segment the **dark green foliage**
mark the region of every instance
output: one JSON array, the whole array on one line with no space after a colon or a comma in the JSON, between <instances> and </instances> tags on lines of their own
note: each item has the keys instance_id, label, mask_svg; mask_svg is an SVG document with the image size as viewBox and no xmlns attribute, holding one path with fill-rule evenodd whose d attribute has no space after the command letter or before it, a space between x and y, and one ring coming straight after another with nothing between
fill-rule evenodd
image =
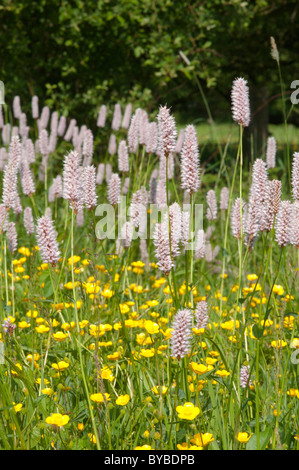
<instances>
[{"instance_id":1,"label":"dark green foliage","mask_svg":"<svg viewBox=\"0 0 299 470\"><path fill-rule=\"evenodd\" d=\"M0 8L0 19L1 23L0 42L1 79L5 84L8 103L17 94L21 96L23 102L30 103L29 97L36 93L42 102L80 119L83 115L85 124L94 123L95 114L102 103L121 102L124 106L129 100L152 111L161 103L174 106L174 111L185 111L196 116L207 116L200 95L192 78L193 72L197 73L208 94L211 88L216 112L222 113L229 108L231 82L238 75L248 78L251 86L265 87L269 96L281 93L274 60L270 56L270 35L275 37L281 56L283 72L287 87L297 77L298 67L294 54L298 47L298 3L294 0L263 1L259 0L248 2L237 0L226 2L222 0L197 1L151 0L129 0L125 1L101 0L97 2L89 0L2 0ZM192 64L188 66L180 57L180 50L187 55Z\"/></svg>"}]
</instances>

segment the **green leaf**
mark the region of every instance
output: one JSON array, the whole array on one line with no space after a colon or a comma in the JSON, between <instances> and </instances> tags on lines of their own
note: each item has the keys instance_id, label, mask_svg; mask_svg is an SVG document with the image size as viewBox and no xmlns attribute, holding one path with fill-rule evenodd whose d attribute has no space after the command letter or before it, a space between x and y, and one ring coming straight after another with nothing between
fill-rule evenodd
<instances>
[{"instance_id":1,"label":"green leaf","mask_svg":"<svg viewBox=\"0 0 299 470\"><path fill-rule=\"evenodd\" d=\"M45 281L44 293L45 294L43 294L45 298L48 298L52 296L53 294L53 288L52 283L50 279L48 279L46 283Z\"/></svg>"},{"instance_id":2,"label":"green leaf","mask_svg":"<svg viewBox=\"0 0 299 470\"><path fill-rule=\"evenodd\" d=\"M262 338L263 336L263 329L257 326L259 325L255 324L252 328L252 332L254 336L258 339Z\"/></svg>"},{"instance_id":3,"label":"green leaf","mask_svg":"<svg viewBox=\"0 0 299 470\"><path fill-rule=\"evenodd\" d=\"M269 427L260 433L259 439L260 445L260 450L264 450L268 444L271 438L272 434L273 431L271 427ZM257 437L255 433L251 436L251 437L246 445L246 450L257 450Z\"/></svg>"},{"instance_id":4,"label":"green leaf","mask_svg":"<svg viewBox=\"0 0 299 470\"><path fill-rule=\"evenodd\" d=\"M42 437L42 430L37 426L35 426L31 432L30 430L30 448L32 448L36 446L38 444Z\"/></svg>"}]
</instances>

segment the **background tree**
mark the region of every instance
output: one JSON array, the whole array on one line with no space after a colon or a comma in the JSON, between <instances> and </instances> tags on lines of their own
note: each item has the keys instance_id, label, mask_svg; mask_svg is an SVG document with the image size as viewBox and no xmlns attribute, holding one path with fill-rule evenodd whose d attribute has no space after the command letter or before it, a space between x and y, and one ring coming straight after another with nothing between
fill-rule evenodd
<instances>
[{"instance_id":1,"label":"background tree","mask_svg":"<svg viewBox=\"0 0 299 470\"><path fill-rule=\"evenodd\" d=\"M125 1L107 0L92 1L88 0L3 0L0 9L1 30L0 35L0 50L1 78L5 83L8 103L17 93L27 104L31 95L36 94L52 108L56 108L77 118L89 116L90 126L94 125L95 116L100 104L132 101L151 110L156 110L159 103L166 103L173 107L174 112L194 118L207 117L206 109L193 77L196 72L213 111L213 116L219 120L227 119L230 107L230 92L233 79L240 75L247 78L250 86L253 117L251 130L255 135L259 152L267 135L267 126L269 109L272 121L281 120L280 99L272 99L280 95L280 84L276 65L270 55L270 35L275 37L280 54L282 71L287 90L290 83L299 76L299 66L295 56L298 49L298 10L299 4L298 0L256 1L192 0L129 0ZM192 64L187 65L181 57L180 51L184 52ZM298 112L295 108L292 120L298 124Z\"/></svg>"}]
</instances>

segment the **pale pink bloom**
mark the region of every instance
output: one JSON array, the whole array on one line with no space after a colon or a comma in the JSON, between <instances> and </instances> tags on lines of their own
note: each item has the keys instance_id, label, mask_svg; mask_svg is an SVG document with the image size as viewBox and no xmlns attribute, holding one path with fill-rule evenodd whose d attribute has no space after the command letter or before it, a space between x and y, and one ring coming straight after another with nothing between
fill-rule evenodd
<instances>
[{"instance_id":1,"label":"pale pink bloom","mask_svg":"<svg viewBox=\"0 0 299 470\"><path fill-rule=\"evenodd\" d=\"M130 178L128 177L126 177L123 184L122 190L122 194L125 195L128 193L130 182Z\"/></svg>"},{"instance_id":2,"label":"pale pink bloom","mask_svg":"<svg viewBox=\"0 0 299 470\"><path fill-rule=\"evenodd\" d=\"M121 111L121 107L119 103L116 103L114 109L113 117L112 122L112 126L111 124L112 129L116 131L119 130L121 123L121 119L122 115Z\"/></svg>"},{"instance_id":3,"label":"pale pink bloom","mask_svg":"<svg viewBox=\"0 0 299 470\"><path fill-rule=\"evenodd\" d=\"M7 152L5 147L2 147L0 150L0 171L3 171L5 167L7 160L8 157Z\"/></svg>"},{"instance_id":4,"label":"pale pink bloom","mask_svg":"<svg viewBox=\"0 0 299 470\"><path fill-rule=\"evenodd\" d=\"M31 139L27 139L25 145L28 162L30 164L35 162L35 152L34 145Z\"/></svg>"},{"instance_id":5,"label":"pale pink bloom","mask_svg":"<svg viewBox=\"0 0 299 470\"><path fill-rule=\"evenodd\" d=\"M146 188L143 186L132 195L132 200L129 209L130 219L134 227L137 228L139 227L139 233L143 233L146 228L147 219L147 215L148 195Z\"/></svg>"},{"instance_id":6,"label":"pale pink bloom","mask_svg":"<svg viewBox=\"0 0 299 470\"><path fill-rule=\"evenodd\" d=\"M9 145L11 136L11 125L12 124L8 123L4 125L2 129L2 136L3 144L5 145Z\"/></svg>"},{"instance_id":7,"label":"pale pink bloom","mask_svg":"<svg viewBox=\"0 0 299 470\"><path fill-rule=\"evenodd\" d=\"M180 253L180 246L182 226L182 212L180 206L177 202L175 202L169 206L169 215L171 247L171 255L176 258ZM166 213L164 217L168 223L168 214Z\"/></svg>"},{"instance_id":8,"label":"pale pink bloom","mask_svg":"<svg viewBox=\"0 0 299 470\"><path fill-rule=\"evenodd\" d=\"M62 115L59 120L59 122L57 132L58 136L61 137L64 135L66 128L66 117Z\"/></svg>"},{"instance_id":9,"label":"pale pink bloom","mask_svg":"<svg viewBox=\"0 0 299 470\"><path fill-rule=\"evenodd\" d=\"M196 327L197 329L201 329L206 327L208 323L209 318L208 315L208 305L206 301L202 300L197 303L195 311Z\"/></svg>"},{"instance_id":10,"label":"pale pink bloom","mask_svg":"<svg viewBox=\"0 0 299 470\"><path fill-rule=\"evenodd\" d=\"M299 200L297 200L293 203L292 208L291 229L291 235L290 240L291 244L295 246L299 249Z\"/></svg>"},{"instance_id":11,"label":"pale pink bloom","mask_svg":"<svg viewBox=\"0 0 299 470\"><path fill-rule=\"evenodd\" d=\"M126 221L122 227L120 232L119 239L121 243L121 245L125 248L129 248L131 244L133 236L133 226L132 222L128 221Z\"/></svg>"},{"instance_id":12,"label":"pale pink bloom","mask_svg":"<svg viewBox=\"0 0 299 470\"><path fill-rule=\"evenodd\" d=\"M182 221L181 232L181 241L184 249L185 251L188 247L189 240L190 236L190 212L186 210L185 211L183 210L181 214Z\"/></svg>"},{"instance_id":13,"label":"pale pink bloom","mask_svg":"<svg viewBox=\"0 0 299 470\"><path fill-rule=\"evenodd\" d=\"M181 153L181 187L189 193L194 193L199 189L200 185L199 155L198 145L196 131L195 127L192 125L188 125L185 130L185 137L184 142Z\"/></svg>"},{"instance_id":14,"label":"pale pink bloom","mask_svg":"<svg viewBox=\"0 0 299 470\"><path fill-rule=\"evenodd\" d=\"M266 156L266 161L267 167L268 169L273 168L275 167L276 157L276 147L277 147L276 143L276 139L273 137L269 137L267 141Z\"/></svg>"},{"instance_id":15,"label":"pale pink bloom","mask_svg":"<svg viewBox=\"0 0 299 470\"><path fill-rule=\"evenodd\" d=\"M147 245L146 239L140 239L139 250L140 248L141 261L145 263L146 267L147 266L149 261L149 257Z\"/></svg>"},{"instance_id":16,"label":"pale pink bloom","mask_svg":"<svg viewBox=\"0 0 299 470\"><path fill-rule=\"evenodd\" d=\"M146 152L149 153L155 153L157 148L157 134L158 130L156 122L149 122L147 128L146 147Z\"/></svg>"},{"instance_id":17,"label":"pale pink bloom","mask_svg":"<svg viewBox=\"0 0 299 470\"><path fill-rule=\"evenodd\" d=\"M281 182L278 180L272 179L274 180L269 181L268 186L268 203L265 211L264 218L264 229L270 232L273 227L274 217L278 212L280 204L281 192Z\"/></svg>"},{"instance_id":18,"label":"pale pink bloom","mask_svg":"<svg viewBox=\"0 0 299 470\"><path fill-rule=\"evenodd\" d=\"M54 111L51 116L50 128L50 132L54 134L57 134L58 126L58 112L56 111Z\"/></svg>"},{"instance_id":19,"label":"pale pink bloom","mask_svg":"<svg viewBox=\"0 0 299 470\"><path fill-rule=\"evenodd\" d=\"M229 191L227 187L223 187L220 194L220 210L226 210L228 209L229 197Z\"/></svg>"},{"instance_id":20,"label":"pale pink bloom","mask_svg":"<svg viewBox=\"0 0 299 470\"><path fill-rule=\"evenodd\" d=\"M16 226L14 222L9 222L7 228L6 235L7 233L8 245L9 249L13 254L17 249L17 241L18 241L17 237Z\"/></svg>"},{"instance_id":21,"label":"pale pink bloom","mask_svg":"<svg viewBox=\"0 0 299 470\"><path fill-rule=\"evenodd\" d=\"M176 125L174 117L170 114L170 110L165 106L160 106L159 112L157 117L158 125L158 143L157 152L160 157L163 156L168 157L172 153L174 153L176 145L176 138L177 136Z\"/></svg>"},{"instance_id":22,"label":"pale pink bloom","mask_svg":"<svg viewBox=\"0 0 299 470\"><path fill-rule=\"evenodd\" d=\"M76 125L76 119L71 119L71 120L68 127L66 132L64 136L64 140L68 141L67 142L71 141L71 140L73 136L74 129Z\"/></svg>"},{"instance_id":23,"label":"pale pink bloom","mask_svg":"<svg viewBox=\"0 0 299 470\"><path fill-rule=\"evenodd\" d=\"M35 185L32 172L29 165L27 158L25 157L22 162L21 171L21 180L22 190L24 195L30 196L35 193Z\"/></svg>"},{"instance_id":24,"label":"pale pink bloom","mask_svg":"<svg viewBox=\"0 0 299 470\"><path fill-rule=\"evenodd\" d=\"M179 360L181 359L189 353L191 349L191 340L192 334L191 330L192 322L192 311L188 309L182 309L177 311L171 326L173 329L172 335L170 340L171 344L171 356L176 358Z\"/></svg>"},{"instance_id":25,"label":"pale pink bloom","mask_svg":"<svg viewBox=\"0 0 299 470\"><path fill-rule=\"evenodd\" d=\"M279 52L276 43L275 38L271 36L270 39L270 43L271 49L270 53L272 58L279 63Z\"/></svg>"},{"instance_id":26,"label":"pale pink bloom","mask_svg":"<svg viewBox=\"0 0 299 470\"><path fill-rule=\"evenodd\" d=\"M96 183L96 170L94 166L88 166L84 168L84 204L86 208L90 209L94 208L97 204Z\"/></svg>"},{"instance_id":27,"label":"pale pink bloom","mask_svg":"<svg viewBox=\"0 0 299 470\"><path fill-rule=\"evenodd\" d=\"M156 169L154 169L151 175L149 186L149 199L151 204L156 204L156 194L157 188L158 170Z\"/></svg>"},{"instance_id":28,"label":"pale pink bloom","mask_svg":"<svg viewBox=\"0 0 299 470\"><path fill-rule=\"evenodd\" d=\"M116 154L117 150L117 145L116 136L113 134L111 134L109 140L108 153L112 156Z\"/></svg>"},{"instance_id":29,"label":"pale pink bloom","mask_svg":"<svg viewBox=\"0 0 299 470\"><path fill-rule=\"evenodd\" d=\"M14 118L19 119L20 119L21 113L21 105L20 98L19 96L15 96L13 100L13 112Z\"/></svg>"},{"instance_id":30,"label":"pale pink bloom","mask_svg":"<svg viewBox=\"0 0 299 470\"><path fill-rule=\"evenodd\" d=\"M140 120L142 111L139 107L133 115L131 119L127 137L128 141L128 145L130 152L134 153L134 155L137 151L139 142L139 132Z\"/></svg>"},{"instance_id":31,"label":"pale pink bloom","mask_svg":"<svg viewBox=\"0 0 299 470\"><path fill-rule=\"evenodd\" d=\"M107 184L108 184L111 178L112 174L112 167L110 163L106 163L105 170L105 180Z\"/></svg>"},{"instance_id":32,"label":"pale pink bloom","mask_svg":"<svg viewBox=\"0 0 299 470\"><path fill-rule=\"evenodd\" d=\"M102 105L99 112L97 122L97 127L101 128L105 127L106 117L107 109L106 105Z\"/></svg>"},{"instance_id":33,"label":"pale pink bloom","mask_svg":"<svg viewBox=\"0 0 299 470\"><path fill-rule=\"evenodd\" d=\"M40 152L43 157L47 158L49 154L49 146L48 137L48 133L46 129L42 129L40 133L39 140L39 146Z\"/></svg>"},{"instance_id":34,"label":"pale pink bloom","mask_svg":"<svg viewBox=\"0 0 299 470\"><path fill-rule=\"evenodd\" d=\"M91 163L93 155L94 147L94 140L92 131L89 129L87 129L84 134L83 145L83 155L84 157L83 166L89 166Z\"/></svg>"},{"instance_id":35,"label":"pale pink bloom","mask_svg":"<svg viewBox=\"0 0 299 470\"><path fill-rule=\"evenodd\" d=\"M167 200L166 181L164 177L159 176L156 188L156 203L158 206L158 207L162 209L167 207Z\"/></svg>"},{"instance_id":36,"label":"pale pink bloom","mask_svg":"<svg viewBox=\"0 0 299 470\"><path fill-rule=\"evenodd\" d=\"M149 124L148 120L148 116L146 111L144 110L142 110L140 114L141 114L139 124L139 143L142 145L146 145L147 140L147 136L148 124Z\"/></svg>"},{"instance_id":37,"label":"pale pink bloom","mask_svg":"<svg viewBox=\"0 0 299 470\"><path fill-rule=\"evenodd\" d=\"M240 387L242 388L246 388L249 386L253 385L253 384L250 378L250 367L245 365L243 365L240 370Z\"/></svg>"},{"instance_id":38,"label":"pale pink bloom","mask_svg":"<svg viewBox=\"0 0 299 470\"><path fill-rule=\"evenodd\" d=\"M100 163L98 166L97 172L96 183L99 185L101 185L103 182L104 181L105 165L104 163Z\"/></svg>"},{"instance_id":39,"label":"pale pink bloom","mask_svg":"<svg viewBox=\"0 0 299 470\"><path fill-rule=\"evenodd\" d=\"M299 200L299 152L294 152L292 164L292 191L293 199L295 200Z\"/></svg>"},{"instance_id":40,"label":"pale pink bloom","mask_svg":"<svg viewBox=\"0 0 299 470\"><path fill-rule=\"evenodd\" d=\"M53 180L53 193L56 199L57 198L62 198L63 196L63 183L61 175L57 175Z\"/></svg>"},{"instance_id":41,"label":"pale pink bloom","mask_svg":"<svg viewBox=\"0 0 299 470\"><path fill-rule=\"evenodd\" d=\"M244 241L245 245L248 246L249 251L252 249L259 234L260 226L260 217L261 213L260 208L260 202L256 193L253 193L250 198L248 209L243 218L243 231L245 236Z\"/></svg>"},{"instance_id":42,"label":"pale pink bloom","mask_svg":"<svg viewBox=\"0 0 299 470\"><path fill-rule=\"evenodd\" d=\"M247 81L243 78L238 78L234 80L232 89L231 94L232 108L232 112L233 120L243 127L248 127L250 122L250 113L249 94L249 90L247 85Z\"/></svg>"},{"instance_id":43,"label":"pale pink bloom","mask_svg":"<svg viewBox=\"0 0 299 470\"><path fill-rule=\"evenodd\" d=\"M121 140L118 147L118 170L121 172L128 172L129 170L129 157L127 145L125 140Z\"/></svg>"},{"instance_id":44,"label":"pale pink bloom","mask_svg":"<svg viewBox=\"0 0 299 470\"><path fill-rule=\"evenodd\" d=\"M19 120L19 133L22 137L27 135L27 117L25 113L21 112Z\"/></svg>"},{"instance_id":45,"label":"pale pink bloom","mask_svg":"<svg viewBox=\"0 0 299 470\"><path fill-rule=\"evenodd\" d=\"M212 263L213 259L213 252L212 247L210 242L206 242L205 247L205 258L207 263Z\"/></svg>"},{"instance_id":46,"label":"pale pink bloom","mask_svg":"<svg viewBox=\"0 0 299 470\"><path fill-rule=\"evenodd\" d=\"M165 275L169 274L174 264L171 257L169 239L169 227L167 222L164 219L161 223L157 223L154 230L153 236L153 240L155 248L155 255L157 260L157 264L159 268Z\"/></svg>"},{"instance_id":47,"label":"pale pink bloom","mask_svg":"<svg viewBox=\"0 0 299 470\"><path fill-rule=\"evenodd\" d=\"M259 227L259 231L265 230L265 215L268 209L269 201L269 190L268 177L267 170L265 162L261 159L256 159L253 166L252 175L252 183L250 189L250 199L254 198L254 202L256 214L257 219Z\"/></svg>"},{"instance_id":48,"label":"pale pink bloom","mask_svg":"<svg viewBox=\"0 0 299 470\"><path fill-rule=\"evenodd\" d=\"M79 157L77 152L72 151L67 156L66 154L64 162L63 179L63 198L70 202L70 206L76 213L81 208L83 204L82 183L81 179L82 175L79 163Z\"/></svg>"},{"instance_id":49,"label":"pale pink bloom","mask_svg":"<svg viewBox=\"0 0 299 470\"><path fill-rule=\"evenodd\" d=\"M291 233L292 211L292 207L291 202L286 200L281 202L280 206L275 222L276 235L275 237L277 242L279 246L284 247L289 244L290 244L291 240Z\"/></svg>"},{"instance_id":50,"label":"pale pink bloom","mask_svg":"<svg viewBox=\"0 0 299 470\"><path fill-rule=\"evenodd\" d=\"M206 242L204 230L200 229L197 232L196 238L195 253L194 252L195 259L201 259L205 258L206 250Z\"/></svg>"},{"instance_id":51,"label":"pale pink bloom","mask_svg":"<svg viewBox=\"0 0 299 470\"><path fill-rule=\"evenodd\" d=\"M207 219L211 221L217 219L217 202L216 195L214 190L209 190L206 196L207 204L207 211L206 215Z\"/></svg>"},{"instance_id":52,"label":"pale pink bloom","mask_svg":"<svg viewBox=\"0 0 299 470\"><path fill-rule=\"evenodd\" d=\"M36 230L37 238L37 243L40 250L40 254L42 259L44 263L48 263L55 266L60 258L60 253L53 222L50 217L45 216L41 216L37 221L37 226Z\"/></svg>"},{"instance_id":53,"label":"pale pink bloom","mask_svg":"<svg viewBox=\"0 0 299 470\"><path fill-rule=\"evenodd\" d=\"M122 128L127 129L128 129L129 125L130 125L130 121L132 113L132 105L130 102L128 105L127 103L125 110L122 123Z\"/></svg>"},{"instance_id":54,"label":"pale pink bloom","mask_svg":"<svg viewBox=\"0 0 299 470\"><path fill-rule=\"evenodd\" d=\"M38 119L39 115L39 100L38 96L34 95L32 98L32 118L34 119Z\"/></svg>"},{"instance_id":55,"label":"pale pink bloom","mask_svg":"<svg viewBox=\"0 0 299 470\"><path fill-rule=\"evenodd\" d=\"M50 110L48 106L44 106L42 109L41 115L40 118L40 130L45 129L47 128L50 116Z\"/></svg>"},{"instance_id":56,"label":"pale pink bloom","mask_svg":"<svg viewBox=\"0 0 299 470\"><path fill-rule=\"evenodd\" d=\"M0 233L2 233L6 231L8 227L8 212L4 204L0 204Z\"/></svg>"},{"instance_id":57,"label":"pale pink bloom","mask_svg":"<svg viewBox=\"0 0 299 470\"><path fill-rule=\"evenodd\" d=\"M108 198L109 202L112 206L116 206L119 202L120 201L121 189L121 180L118 174L117 173L113 173L109 181L108 186Z\"/></svg>"},{"instance_id":58,"label":"pale pink bloom","mask_svg":"<svg viewBox=\"0 0 299 470\"><path fill-rule=\"evenodd\" d=\"M21 153L21 148L20 141L18 137L13 137L10 145L9 152L8 160L4 170L2 200L7 209L11 208L14 212L18 213L22 211L22 208L20 211L20 199L18 193L17 185L18 179L18 173L20 165Z\"/></svg>"},{"instance_id":59,"label":"pale pink bloom","mask_svg":"<svg viewBox=\"0 0 299 470\"><path fill-rule=\"evenodd\" d=\"M76 221L77 227L83 227L84 223L84 212L83 208L80 208L77 213L76 216Z\"/></svg>"}]
</instances>

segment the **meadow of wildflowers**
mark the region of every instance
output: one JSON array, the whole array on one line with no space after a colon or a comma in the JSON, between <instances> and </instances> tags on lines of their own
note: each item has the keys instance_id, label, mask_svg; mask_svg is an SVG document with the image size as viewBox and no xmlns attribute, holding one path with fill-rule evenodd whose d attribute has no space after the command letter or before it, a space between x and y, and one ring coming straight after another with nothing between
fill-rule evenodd
<instances>
[{"instance_id":1,"label":"meadow of wildflowers","mask_svg":"<svg viewBox=\"0 0 299 470\"><path fill-rule=\"evenodd\" d=\"M1 133L0 166L2 175L0 213L1 241L0 418L0 449L31 449L166 450L299 449L299 339L298 316L299 222L299 152L289 156L290 175L279 179L276 164L277 141L271 135L266 150L247 170L244 165L243 132L250 122L250 89L245 79L238 78L232 82L232 119L239 130L239 141L229 182L220 172L216 185L204 182L210 166L202 173L196 128L191 123L179 131L170 108L161 105L153 119L145 110L129 105L123 110L118 103L108 117L106 105L100 107L94 133L85 125L40 105L38 97L32 97L32 114L24 114L20 97L16 96L10 106L2 105L0 117ZM198 210L202 216L201 223L196 225Z\"/></svg>"}]
</instances>

